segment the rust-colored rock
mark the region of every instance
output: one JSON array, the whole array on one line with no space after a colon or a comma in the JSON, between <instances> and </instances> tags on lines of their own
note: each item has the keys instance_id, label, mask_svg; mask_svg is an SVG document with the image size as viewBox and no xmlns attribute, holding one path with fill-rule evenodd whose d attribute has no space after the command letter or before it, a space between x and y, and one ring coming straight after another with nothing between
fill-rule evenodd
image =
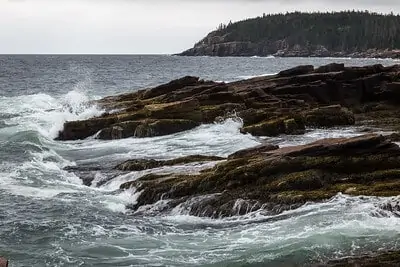
<instances>
[{"instance_id":1,"label":"rust-colored rock","mask_svg":"<svg viewBox=\"0 0 400 267\"><path fill-rule=\"evenodd\" d=\"M9 262L8 261L8 260L2 257L0 257L0 267L8 267Z\"/></svg>"}]
</instances>

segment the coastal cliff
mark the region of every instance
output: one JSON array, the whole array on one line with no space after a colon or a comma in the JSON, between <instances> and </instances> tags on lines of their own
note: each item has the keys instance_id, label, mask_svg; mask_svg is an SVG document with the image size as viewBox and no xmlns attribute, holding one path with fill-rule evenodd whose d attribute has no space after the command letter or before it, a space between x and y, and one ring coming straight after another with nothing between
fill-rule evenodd
<instances>
[{"instance_id":1,"label":"coastal cliff","mask_svg":"<svg viewBox=\"0 0 400 267\"><path fill-rule=\"evenodd\" d=\"M400 58L400 16L386 15L364 12L311 13L304 13L296 12L284 14L268 15L220 26L217 30L210 33L193 47L179 54L183 56L262 56L295 57L319 57Z\"/></svg>"}]
</instances>

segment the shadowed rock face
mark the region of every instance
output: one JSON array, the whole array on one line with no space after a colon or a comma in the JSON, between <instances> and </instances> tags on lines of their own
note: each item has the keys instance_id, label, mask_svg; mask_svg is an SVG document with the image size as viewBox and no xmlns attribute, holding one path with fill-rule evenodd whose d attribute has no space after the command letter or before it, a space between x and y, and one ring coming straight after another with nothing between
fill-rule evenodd
<instances>
[{"instance_id":1,"label":"shadowed rock face","mask_svg":"<svg viewBox=\"0 0 400 267\"><path fill-rule=\"evenodd\" d=\"M211 196L190 206L190 214L199 216L222 217L243 214L262 208L274 213L298 207L309 201L320 201L330 198L340 192L353 195L397 196L400 192L400 147L385 137L373 134L352 138L325 139L306 145L278 148L267 145L241 151L230 156L227 161L218 164L213 168L196 175L156 175L146 176L134 181L121 185L121 189L134 187L141 192L136 205L131 208L136 209L143 205L152 204L161 199L172 199L171 208L197 196Z\"/></svg>"},{"instance_id":2,"label":"shadowed rock face","mask_svg":"<svg viewBox=\"0 0 400 267\"><path fill-rule=\"evenodd\" d=\"M94 103L107 111L102 116L86 120L66 122L57 139L62 140L83 139L96 134L99 139L116 139L132 137L150 137L170 134L191 129L203 123L210 123L219 117L231 116L233 112L242 118L244 125L242 132L265 136L273 136L281 134L302 134L306 127L326 127L350 125L363 120L373 120L388 124L400 121L397 105L400 101L400 66L385 67L378 65L363 67L345 67L341 64L331 64L314 70L313 66L301 66L283 71L276 76L262 77L225 84L200 80L196 77L185 77L157 87L126 94L104 98Z\"/></svg>"}]
</instances>

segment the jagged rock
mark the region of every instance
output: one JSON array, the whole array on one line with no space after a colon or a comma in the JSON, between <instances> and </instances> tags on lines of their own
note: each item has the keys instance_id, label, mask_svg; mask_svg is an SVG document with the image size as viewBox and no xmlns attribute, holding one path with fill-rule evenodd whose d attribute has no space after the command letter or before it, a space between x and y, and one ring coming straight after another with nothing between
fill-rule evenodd
<instances>
[{"instance_id":1,"label":"jagged rock","mask_svg":"<svg viewBox=\"0 0 400 267\"><path fill-rule=\"evenodd\" d=\"M210 123L219 117L230 117L237 113L243 120L243 132L258 135L302 134L305 126L320 127L331 127L355 124L352 111L357 113L356 119L364 121L373 120L380 124L400 124L400 112L397 104L400 100L400 66L385 67L381 65L361 67L345 67L341 64L330 64L314 70L313 66L300 66L281 72L275 76L261 77L229 83L219 83L201 80L197 77L188 76L154 88L102 99L94 102L106 111L102 116L85 120L66 122L57 139L62 140L83 139L98 133L97 137L101 139L115 139L131 137L146 137L169 134L190 129L202 123Z\"/></svg>"},{"instance_id":2,"label":"jagged rock","mask_svg":"<svg viewBox=\"0 0 400 267\"><path fill-rule=\"evenodd\" d=\"M118 165L114 168L123 171L139 171L143 170L156 168L164 166L171 166L181 164L185 164L194 162L198 162L217 161L224 160L224 158L213 156L194 155L173 159L171 160L159 161L151 159L141 159L129 160Z\"/></svg>"},{"instance_id":3,"label":"jagged rock","mask_svg":"<svg viewBox=\"0 0 400 267\"><path fill-rule=\"evenodd\" d=\"M400 148L385 137L378 135L371 134L353 138L324 139L307 145L280 148L272 150L261 148L239 152L234 156L210 169L204 171L198 175L171 175L160 177L154 175L149 179L141 179L121 185L121 188L135 187L142 192L134 209L140 206L157 202L161 197L173 199L176 206L189 198L201 195L214 195L203 202L197 203L191 214L209 216L213 217L234 215L233 211L236 201L240 199L247 203L266 208L271 211L276 212L298 207L308 201L319 201L330 198L339 192L345 192L352 195L396 196L400 194Z\"/></svg>"}]
</instances>

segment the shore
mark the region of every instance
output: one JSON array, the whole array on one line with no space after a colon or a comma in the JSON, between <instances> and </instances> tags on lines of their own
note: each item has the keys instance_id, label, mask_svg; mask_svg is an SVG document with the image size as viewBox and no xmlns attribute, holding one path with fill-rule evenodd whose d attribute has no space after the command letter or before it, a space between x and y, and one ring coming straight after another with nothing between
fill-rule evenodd
<instances>
[{"instance_id":1,"label":"shore","mask_svg":"<svg viewBox=\"0 0 400 267\"><path fill-rule=\"evenodd\" d=\"M378 65L359 67L346 67L342 64L331 64L316 69L312 66L301 66L280 72L276 75L256 78L230 83L205 81L195 77L185 77L157 87L126 94L104 98L93 103L105 110L104 115L86 120L66 122L57 140L76 140L93 136L104 140L134 137L139 138L162 136L192 129L202 124L218 122L229 118L243 121L242 133L257 136L301 135L311 128L332 128L353 125L360 126L365 134L352 138L322 139L313 143L296 146L280 147L268 143L252 148L239 151L225 158L197 155L162 161L142 159L133 159L119 164L112 169L121 172L129 172L196 162L213 162L214 166L195 174L150 174L120 185L121 190L134 189L140 194L131 209L136 210L164 199L171 199L165 210L170 210L185 203L196 202L189 207L190 215L218 218L246 214L259 209L274 215L285 211L295 209L309 202L318 202L327 200L339 193L357 196L378 196L393 197L393 201L389 201L380 207L382 211L399 214L400 210L397 197L400 193L400 147L395 142L399 141L400 111L400 65L385 67ZM90 186L94 180L85 176L84 183ZM395 252L393 262L400 263L400 259ZM381 129L390 134L384 136L378 133ZM80 170L78 166L73 169L79 175ZM355 266L348 262L344 266Z\"/></svg>"}]
</instances>

